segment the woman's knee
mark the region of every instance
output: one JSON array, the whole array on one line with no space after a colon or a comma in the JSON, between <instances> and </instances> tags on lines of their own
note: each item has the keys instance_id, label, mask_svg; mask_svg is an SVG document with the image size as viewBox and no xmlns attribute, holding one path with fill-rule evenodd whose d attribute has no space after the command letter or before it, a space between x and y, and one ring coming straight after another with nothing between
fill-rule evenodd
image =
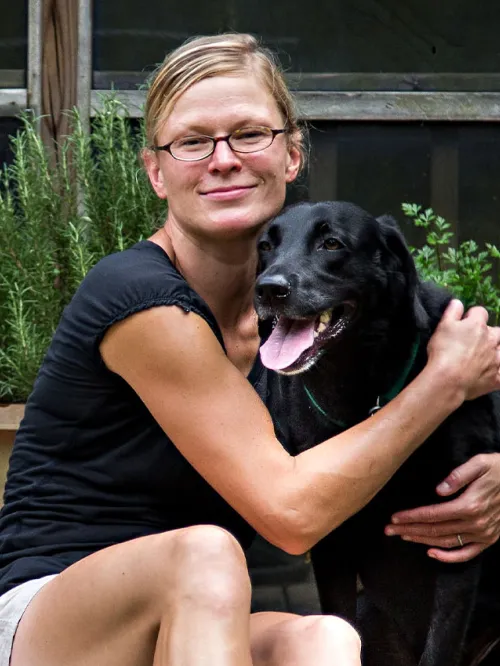
<instances>
[{"instance_id":1,"label":"woman's knee","mask_svg":"<svg viewBox=\"0 0 500 666\"><path fill-rule=\"evenodd\" d=\"M321 616L316 615L314 616L308 616L297 619L297 626L294 633L306 641L311 641L317 644L324 643L329 643L349 647L358 652L361 650L361 640L359 634L351 624L339 617L328 615Z\"/></svg>"},{"instance_id":2,"label":"woman's knee","mask_svg":"<svg viewBox=\"0 0 500 666\"><path fill-rule=\"evenodd\" d=\"M278 664L286 663L295 664L315 663L320 664L343 664L356 665L360 664L361 641L358 633L349 623L335 616L315 616L296 617L279 625L279 630L273 642L271 653L273 657L263 663Z\"/></svg>"},{"instance_id":3,"label":"woman's knee","mask_svg":"<svg viewBox=\"0 0 500 666\"><path fill-rule=\"evenodd\" d=\"M212 607L230 608L244 604L250 604L251 586L245 556L237 540L227 531L219 527L208 525L200 525L179 530L173 550L170 568L176 570L175 594L177 598L191 599L199 604L209 603Z\"/></svg>"}]
</instances>

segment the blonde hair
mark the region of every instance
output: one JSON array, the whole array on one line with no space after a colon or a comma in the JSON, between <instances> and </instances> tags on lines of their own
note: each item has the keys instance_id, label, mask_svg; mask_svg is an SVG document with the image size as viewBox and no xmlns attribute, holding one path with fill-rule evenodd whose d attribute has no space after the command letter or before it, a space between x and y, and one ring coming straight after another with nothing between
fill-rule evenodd
<instances>
[{"instance_id":1,"label":"blonde hair","mask_svg":"<svg viewBox=\"0 0 500 666\"><path fill-rule=\"evenodd\" d=\"M189 88L196 83L215 76L241 74L247 72L257 72L274 99L285 123L288 139L300 152L302 166L305 162L306 155L304 131L299 125L294 101L285 81L283 72L274 54L268 49L264 47L251 35L234 33L192 38L170 53L152 75L146 100L145 113L146 138L149 146L156 146L156 138L160 127L167 119L178 98Z\"/></svg>"}]
</instances>

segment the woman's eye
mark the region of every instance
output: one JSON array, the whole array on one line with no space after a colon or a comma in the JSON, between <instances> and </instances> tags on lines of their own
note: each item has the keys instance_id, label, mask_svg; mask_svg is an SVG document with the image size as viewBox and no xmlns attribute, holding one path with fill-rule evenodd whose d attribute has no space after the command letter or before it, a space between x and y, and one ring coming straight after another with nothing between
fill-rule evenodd
<instances>
[{"instance_id":1,"label":"woman's eye","mask_svg":"<svg viewBox=\"0 0 500 666\"><path fill-rule=\"evenodd\" d=\"M210 142L210 138L203 136L193 136L189 137L185 137L175 142L176 146L182 148L196 148L200 146L203 146Z\"/></svg>"},{"instance_id":2,"label":"woman's eye","mask_svg":"<svg viewBox=\"0 0 500 666\"><path fill-rule=\"evenodd\" d=\"M263 240L258 243L258 250L261 251L266 252L271 250L273 248L272 247L269 241Z\"/></svg>"},{"instance_id":3,"label":"woman's eye","mask_svg":"<svg viewBox=\"0 0 500 666\"><path fill-rule=\"evenodd\" d=\"M342 245L338 239L334 238L326 238L323 242L322 246L324 249L332 251L341 249Z\"/></svg>"},{"instance_id":4,"label":"woman's eye","mask_svg":"<svg viewBox=\"0 0 500 666\"><path fill-rule=\"evenodd\" d=\"M257 129L244 129L237 132L237 139L250 140L258 140L267 135L264 131Z\"/></svg>"}]
</instances>

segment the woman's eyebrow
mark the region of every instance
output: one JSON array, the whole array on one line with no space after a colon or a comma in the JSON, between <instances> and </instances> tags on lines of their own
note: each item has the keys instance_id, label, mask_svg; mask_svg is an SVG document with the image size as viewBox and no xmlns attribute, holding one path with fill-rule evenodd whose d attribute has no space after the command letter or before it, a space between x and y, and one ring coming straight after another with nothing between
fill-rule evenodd
<instances>
[{"instance_id":1,"label":"woman's eyebrow","mask_svg":"<svg viewBox=\"0 0 500 666\"><path fill-rule=\"evenodd\" d=\"M245 115L238 119L233 120L224 131L217 132L217 134L229 134L240 128L247 127L263 126L268 127L280 127L285 123L281 120L277 123L273 121L268 117L264 118L264 115L254 116ZM180 124L177 128L172 128L170 133L177 138L197 134L211 136L216 133L209 129L210 121L193 120L195 121Z\"/></svg>"}]
</instances>

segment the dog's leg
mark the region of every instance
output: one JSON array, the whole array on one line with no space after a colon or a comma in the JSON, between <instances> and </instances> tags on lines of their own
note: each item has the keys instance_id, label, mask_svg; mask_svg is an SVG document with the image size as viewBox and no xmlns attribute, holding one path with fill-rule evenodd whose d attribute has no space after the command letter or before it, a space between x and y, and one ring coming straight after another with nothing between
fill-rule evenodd
<instances>
[{"instance_id":1,"label":"dog's leg","mask_svg":"<svg viewBox=\"0 0 500 666\"><path fill-rule=\"evenodd\" d=\"M417 666L418 660L412 647L406 640L400 628L394 620L380 608L376 607L368 595L361 593L358 598L358 624L357 628L361 635L362 641L362 666Z\"/></svg>"},{"instance_id":2,"label":"dog's leg","mask_svg":"<svg viewBox=\"0 0 500 666\"><path fill-rule=\"evenodd\" d=\"M423 652L418 666L459 666L463 657L466 639L476 599L481 572L482 562L480 556L474 560L464 565L454 564L442 564L442 569L438 575L436 581L432 619Z\"/></svg>"},{"instance_id":3,"label":"dog's leg","mask_svg":"<svg viewBox=\"0 0 500 666\"><path fill-rule=\"evenodd\" d=\"M348 531L349 525L345 524L327 536L314 546L311 552L311 558L315 575L321 607L324 614L332 614L337 615L352 623L356 622L356 577L357 573L356 558L350 547L350 541Z\"/></svg>"}]
</instances>

